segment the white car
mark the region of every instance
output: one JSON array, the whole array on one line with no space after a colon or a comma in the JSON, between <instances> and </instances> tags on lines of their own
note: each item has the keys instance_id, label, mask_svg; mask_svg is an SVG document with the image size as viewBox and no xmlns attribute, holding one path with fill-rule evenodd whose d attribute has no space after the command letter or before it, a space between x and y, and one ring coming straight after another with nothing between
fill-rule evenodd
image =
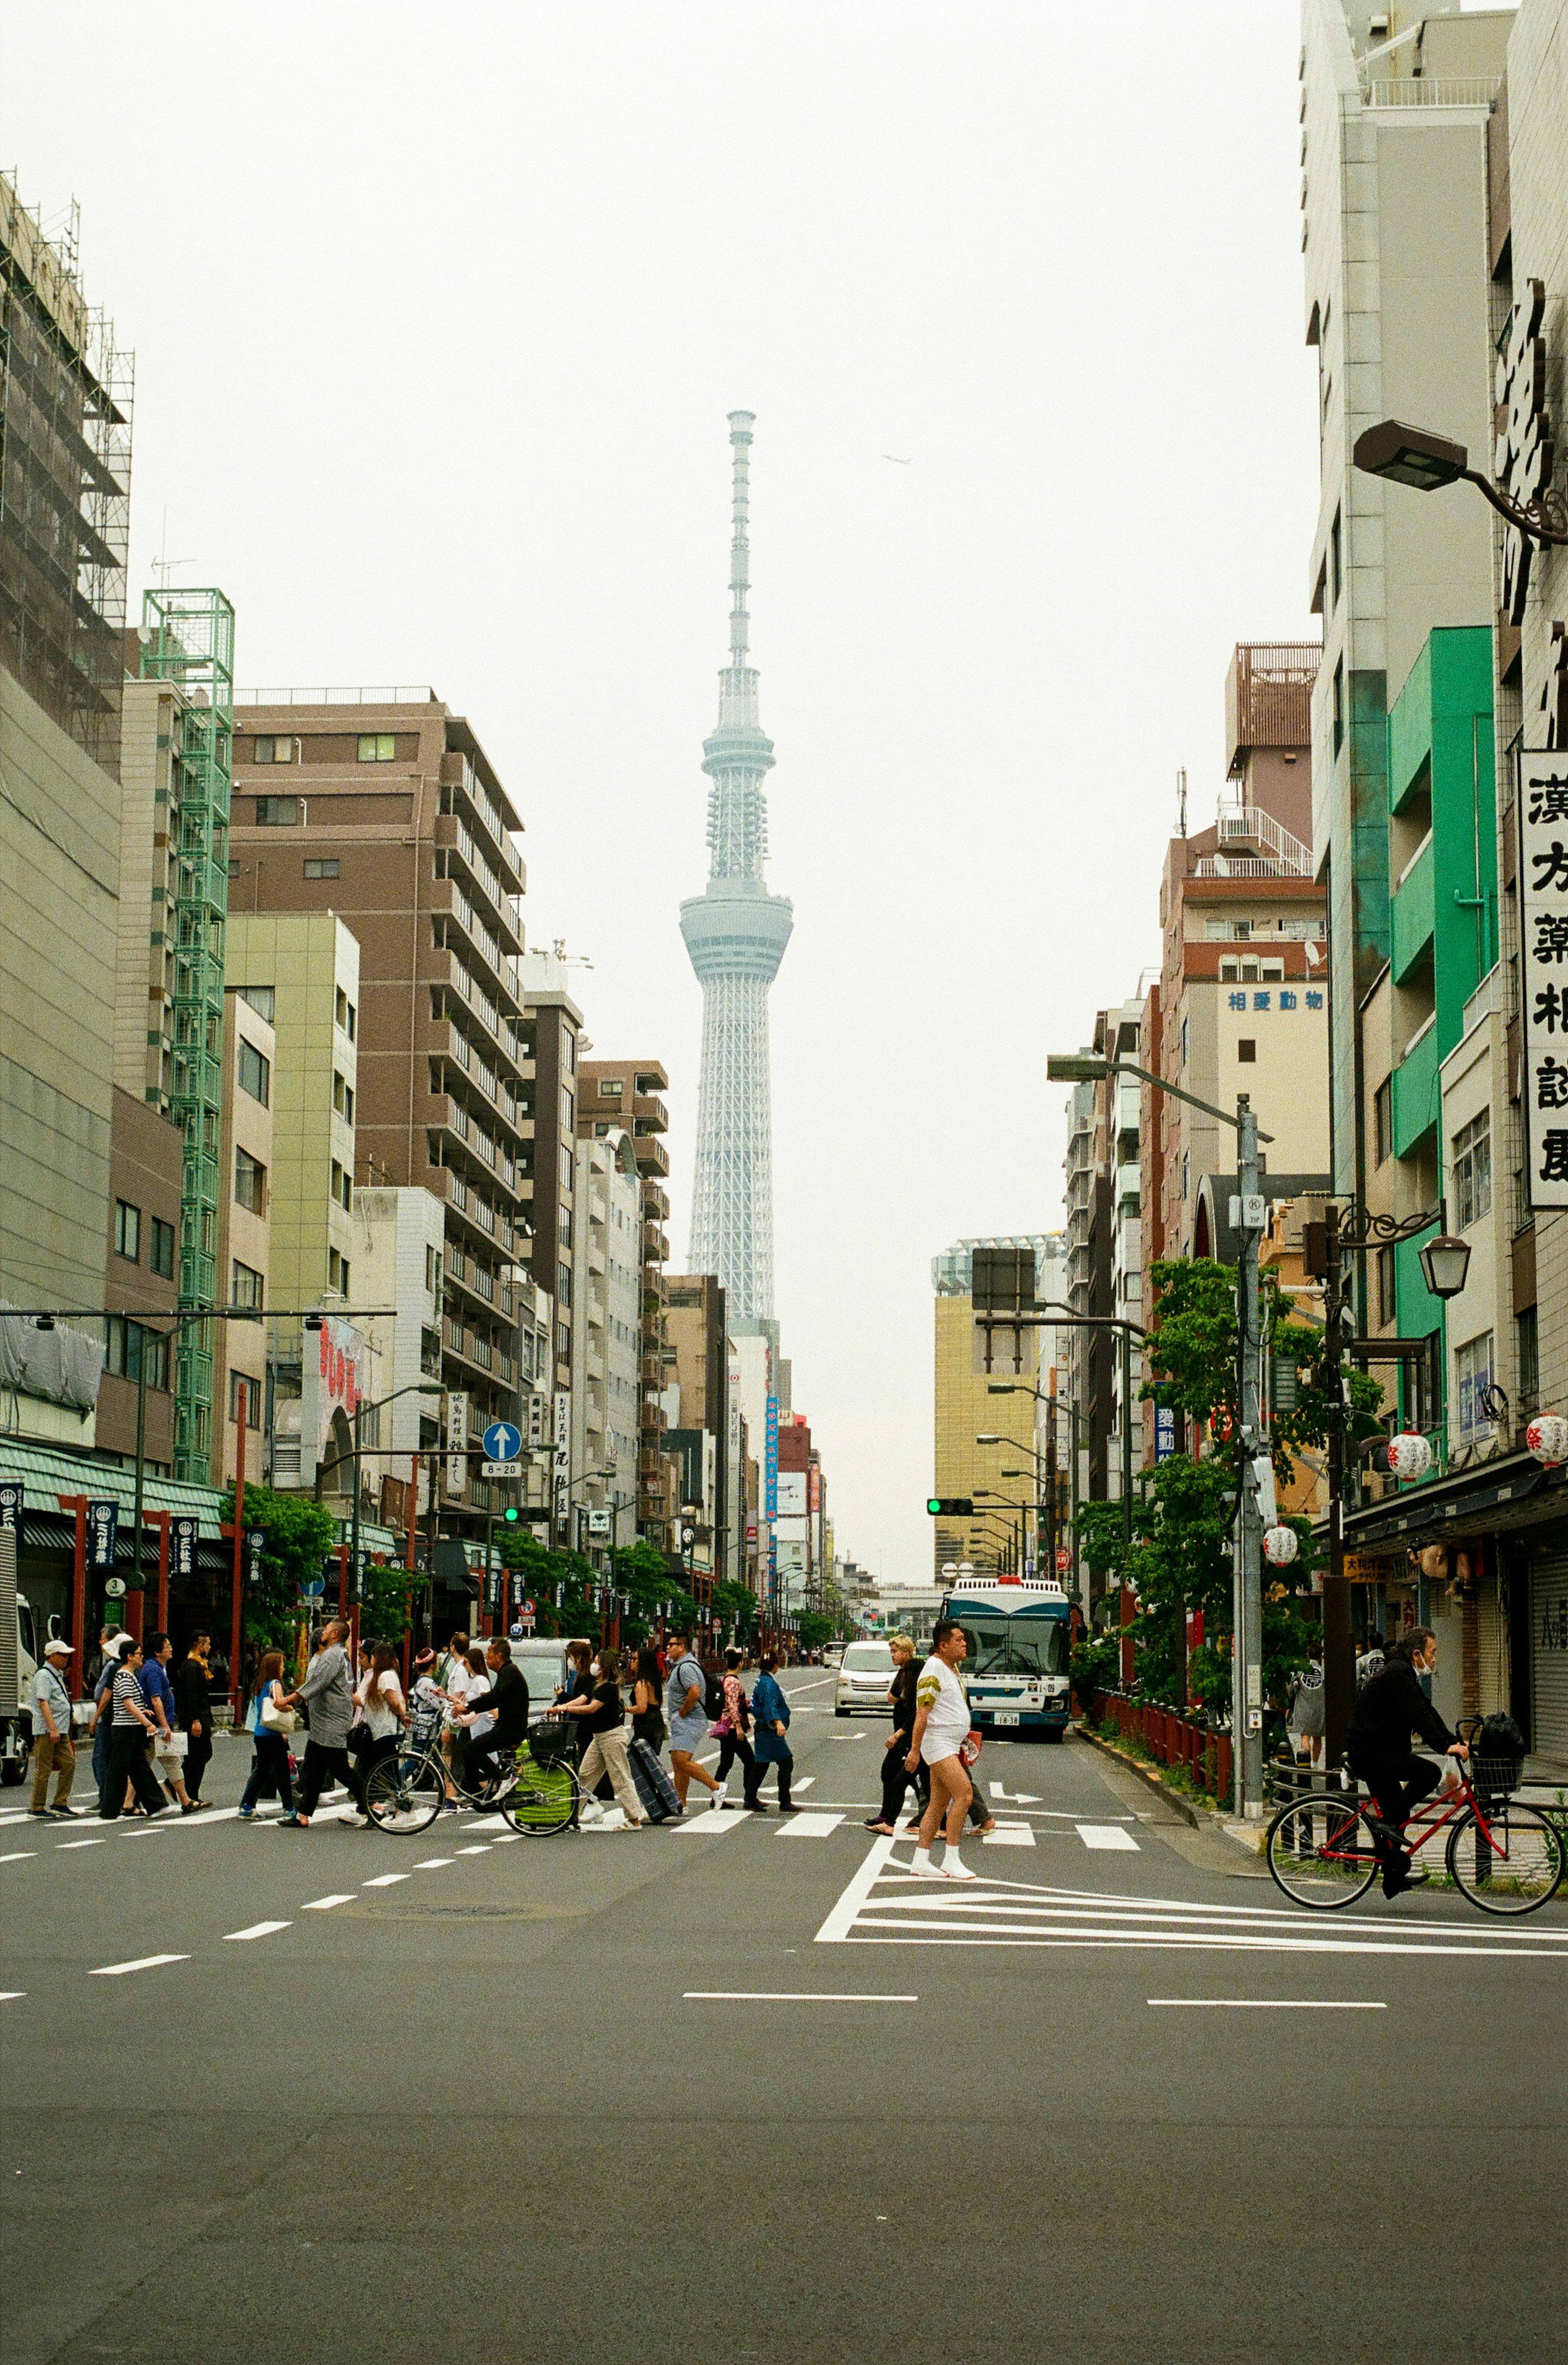
<instances>
[{"instance_id":1,"label":"white car","mask_svg":"<svg viewBox=\"0 0 1568 2365\"><path fill-rule=\"evenodd\" d=\"M887 1642L862 1641L846 1645L836 1677L834 1712L839 1719L868 1710L886 1717L890 1714L888 1697L895 1671L890 1647Z\"/></svg>"}]
</instances>

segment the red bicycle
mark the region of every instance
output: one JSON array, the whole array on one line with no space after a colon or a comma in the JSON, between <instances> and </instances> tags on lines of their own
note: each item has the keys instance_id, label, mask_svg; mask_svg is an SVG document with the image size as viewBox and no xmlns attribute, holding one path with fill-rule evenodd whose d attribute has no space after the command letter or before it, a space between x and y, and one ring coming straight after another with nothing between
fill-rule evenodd
<instances>
[{"instance_id":1,"label":"red bicycle","mask_svg":"<svg viewBox=\"0 0 1568 2365\"><path fill-rule=\"evenodd\" d=\"M1411 1857L1446 1830L1445 1870L1456 1888L1478 1909L1492 1915L1516 1917L1537 1911L1559 1890L1568 1860L1562 1832L1543 1812L1512 1796L1521 1771L1517 1760L1453 1760L1460 1776L1459 1786L1421 1802L1403 1828ZM1294 1799L1276 1815L1266 1834L1265 1854L1272 1879L1293 1901L1318 1911L1350 1906L1365 1894L1380 1870L1373 1815L1376 1803L1347 1793L1321 1789ZM1462 1720L1459 1732L1480 1730L1481 1718Z\"/></svg>"}]
</instances>

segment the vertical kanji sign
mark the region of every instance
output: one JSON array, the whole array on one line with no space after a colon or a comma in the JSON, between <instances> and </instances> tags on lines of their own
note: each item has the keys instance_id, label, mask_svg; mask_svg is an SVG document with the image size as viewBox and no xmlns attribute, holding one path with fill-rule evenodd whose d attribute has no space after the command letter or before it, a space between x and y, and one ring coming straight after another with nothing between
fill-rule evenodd
<instances>
[{"instance_id":1,"label":"vertical kanji sign","mask_svg":"<svg viewBox=\"0 0 1568 2365\"><path fill-rule=\"evenodd\" d=\"M1521 978L1523 1051L1521 1090L1529 1205L1535 1211L1568 1208L1568 751L1520 751L1518 759Z\"/></svg>"}]
</instances>

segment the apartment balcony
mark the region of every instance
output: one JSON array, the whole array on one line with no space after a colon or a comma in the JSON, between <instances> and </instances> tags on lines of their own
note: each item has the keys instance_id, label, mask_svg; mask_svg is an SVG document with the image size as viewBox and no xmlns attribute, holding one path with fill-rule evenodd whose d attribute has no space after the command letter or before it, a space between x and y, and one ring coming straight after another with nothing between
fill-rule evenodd
<instances>
[{"instance_id":1,"label":"apartment balcony","mask_svg":"<svg viewBox=\"0 0 1568 2365\"><path fill-rule=\"evenodd\" d=\"M1406 1156L1437 1124L1439 1116L1439 1059L1435 1011L1406 1042L1403 1061L1394 1070L1392 1083L1393 1147L1396 1156Z\"/></svg>"},{"instance_id":2,"label":"apartment balcony","mask_svg":"<svg viewBox=\"0 0 1568 2365\"><path fill-rule=\"evenodd\" d=\"M668 1156L658 1138L653 1135L645 1135L634 1138L634 1154L639 1173L644 1177L667 1178L670 1169Z\"/></svg>"},{"instance_id":3,"label":"apartment balcony","mask_svg":"<svg viewBox=\"0 0 1568 2365\"><path fill-rule=\"evenodd\" d=\"M1435 932L1435 869L1433 838L1430 830L1397 880L1391 901L1391 957L1394 982L1401 985L1424 956L1430 958Z\"/></svg>"},{"instance_id":4,"label":"apartment balcony","mask_svg":"<svg viewBox=\"0 0 1568 2365\"><path fill-rule=\"evenodd\" d=\"M447 877L458 879L508 954L517 955L522 948L515 891L476 840L466 820L456 814L437 816L433 824L433 844L444 853Z\"/></svg>"},{"instance_id":5,"label":"apartment balcony","mask_svg":"<svg viewBox=\"0 0 1568 2365\"><path fill-rule=\"evenodd\" d=\"M446 939L439 949L455 952L460 963L476 974L485 990L509 1016L521 1011L521 979L517 958L503 946L459 881L450 877L427 881L428 907L432 921L440 921Z\"/></svg>"},{"instance_id":6,"label":"apartment balcony","mask_svg":"<svg viewBox=\"0 0 1568 2365\"><path fill-rule=\"evenodd\" d=\"M665 1133L668 1128L667 1110L663 1100L653 1094L638 1093L633 1095L632 1106L633 1136L638 1138Z\"/></svg>"},{"instance_id":7,"label":"apartment balcony","mask_svg":"<svg viewBox=\"0 0 1568 2365\"><path fill-rule=\"evenodd\" d=\"M642 1228L643 1257L644 1263L666 1264L669 1258L668 1239L657 1223L644 1220Z\"/></svg>"},{"instance_id":8,"label":"apartment balcony","mask_svg":"<svg viewBox=\"0 0 1568 2365\"><path fill-rule=\"evenodd\" d=\"M644 1182L641 1194L642 1213L645 1218L661 1223L667 1221L671 1210L667 1194L656 1183Z\"/></svg>"}]
</instances>

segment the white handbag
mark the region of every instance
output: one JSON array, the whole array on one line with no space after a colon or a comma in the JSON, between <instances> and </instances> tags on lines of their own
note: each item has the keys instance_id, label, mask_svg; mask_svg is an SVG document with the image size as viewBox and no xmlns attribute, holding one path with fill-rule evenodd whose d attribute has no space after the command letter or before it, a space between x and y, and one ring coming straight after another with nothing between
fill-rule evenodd
<instances>
[{"instance_id":1,"label":"white handbag","mask_svg":"<svg viewBox=\"0 0 1568 2365\"><path fill-rule=\"evenodd\" d=\"M292 1735L296 1730L297 1721L295 1711L279 1706L269 1692L261 1706L261 1725L264 1730L285 1735Z\"/></svg>"}]
</instances>

